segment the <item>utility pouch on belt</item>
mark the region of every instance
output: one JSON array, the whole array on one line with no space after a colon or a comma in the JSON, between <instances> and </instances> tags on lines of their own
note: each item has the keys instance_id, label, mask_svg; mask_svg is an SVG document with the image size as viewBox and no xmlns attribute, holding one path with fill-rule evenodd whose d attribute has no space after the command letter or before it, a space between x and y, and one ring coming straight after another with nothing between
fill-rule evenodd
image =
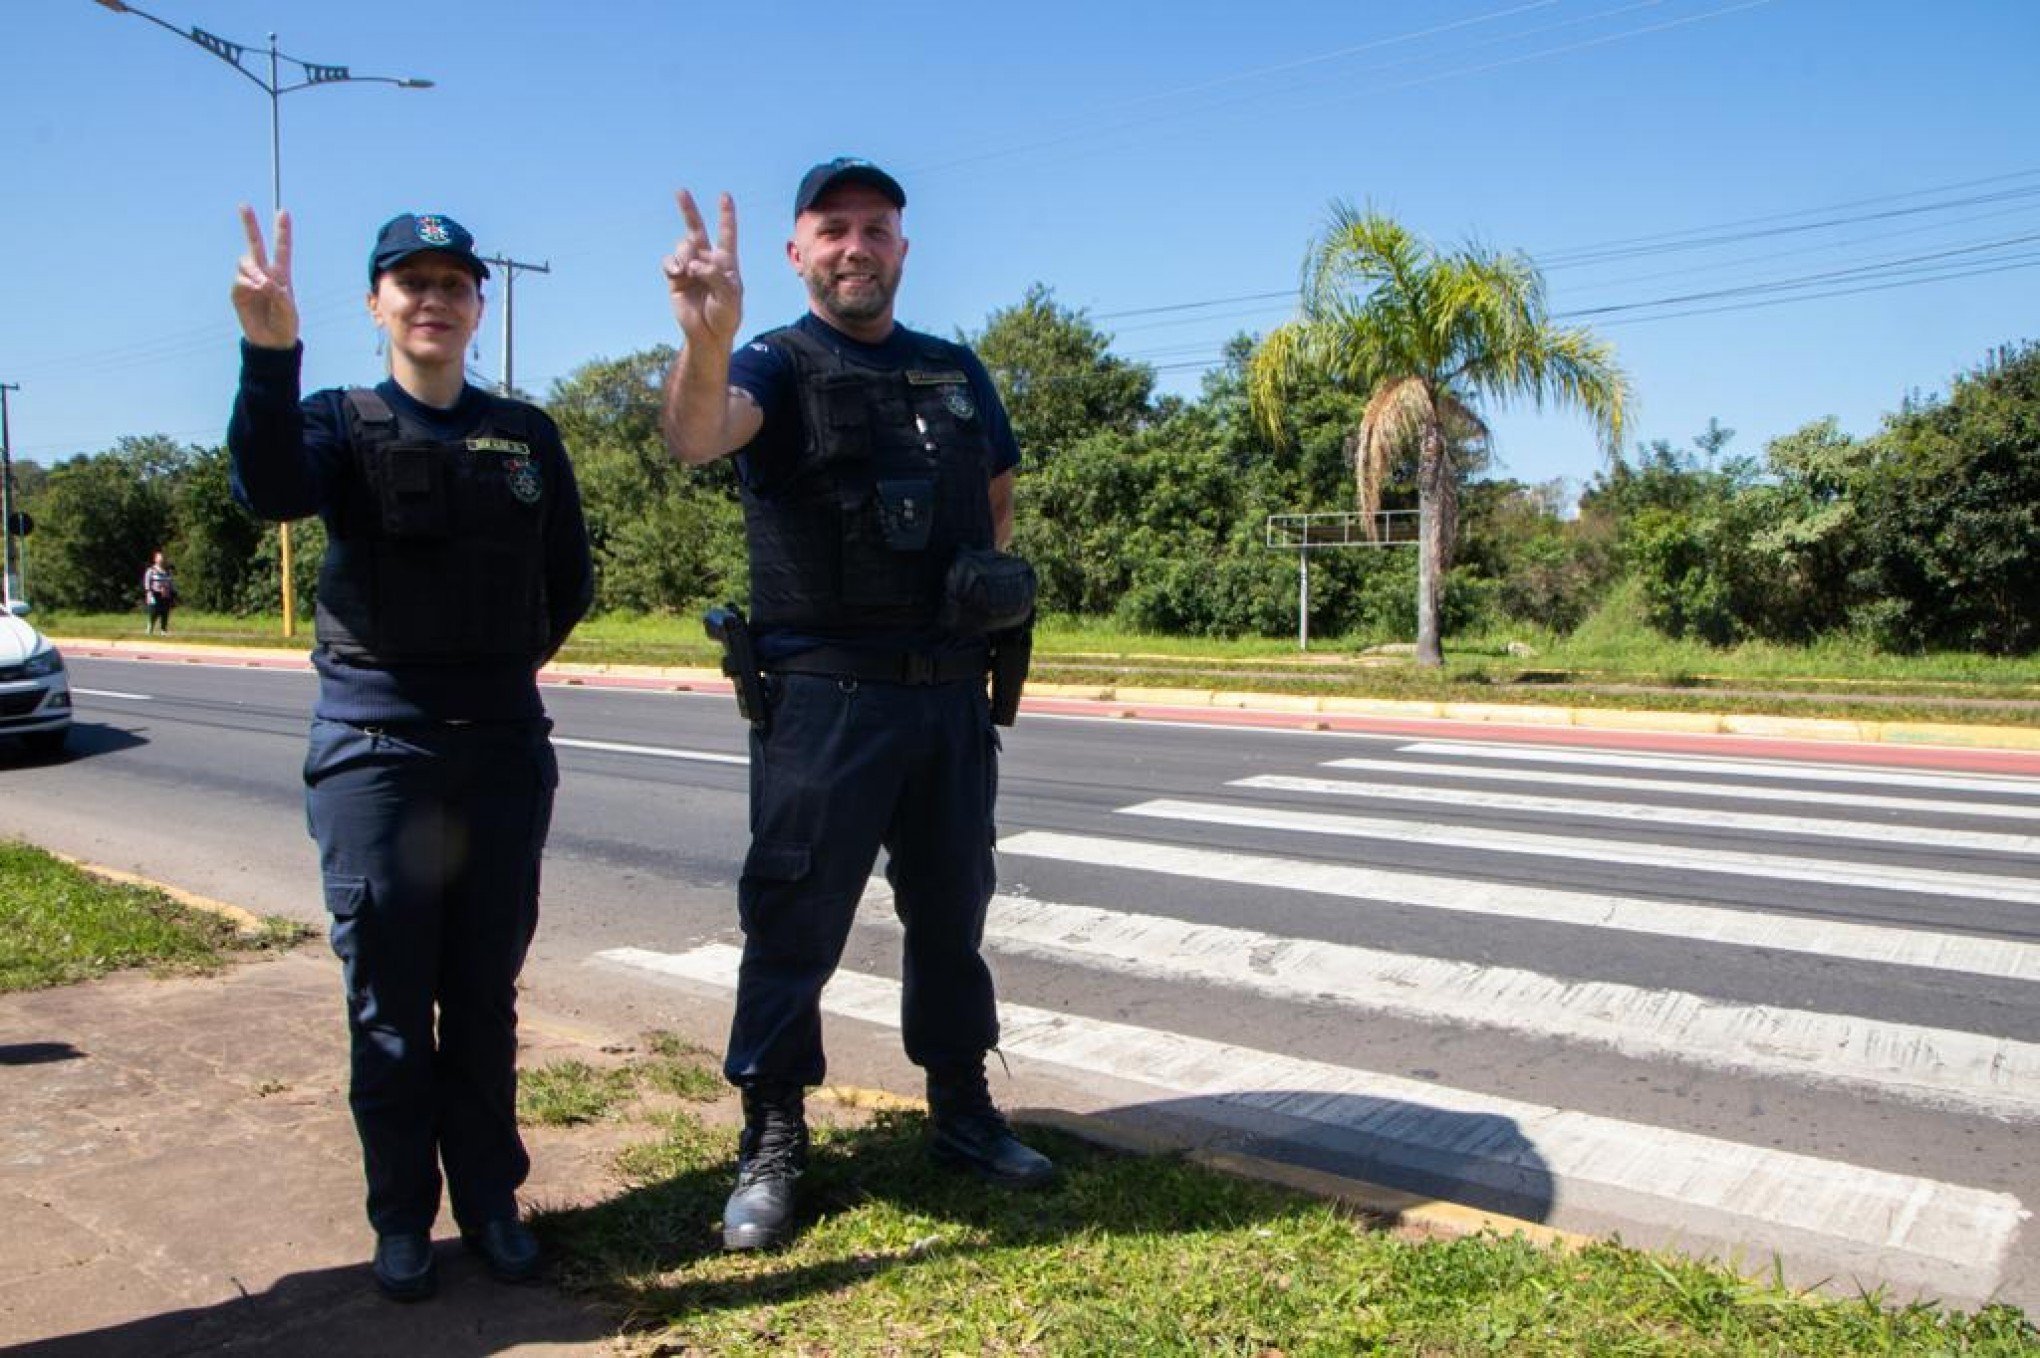
<instances>
[{"instance_id":1,"label":"utility pouch on belt","mask_svg":"<svg viewBox=\"0 0 2040 1358\"><path fill-rule=\"evenodd\" d=\"M1014 723L1031 660L1032 636L1032 616L1024 625L994 633L990 638L992 686L990 704L992 721L998 725L1011 727Z\"/></svg>"},{"instance_id":2,"label":"utility pouch on belt","mask_svg":"<svg viewBox=\"0 0 2040 1358\"><path fill-rule=\"evenodd\" d=\"M947 573L938 624L946 633L963 638L982 636L1021 627L1031 622L1037 586L1035 570L1025 559L993 549L967 548L959 550Z\"/></svg>"},{"instance_id":3,"label":"utility pouch on belt","mask_svg":"<svg viewBox=\"0 0 2040 1358\"><path fill-rule=\"evenodd\" d=\"M758 663L748 622L740 609L733 603L707 610L703 618L707 635L723 648L722 672L732 680L741 716L762 733L767 725L768 714L762 673Z\"/></svg>"}]
</instances>

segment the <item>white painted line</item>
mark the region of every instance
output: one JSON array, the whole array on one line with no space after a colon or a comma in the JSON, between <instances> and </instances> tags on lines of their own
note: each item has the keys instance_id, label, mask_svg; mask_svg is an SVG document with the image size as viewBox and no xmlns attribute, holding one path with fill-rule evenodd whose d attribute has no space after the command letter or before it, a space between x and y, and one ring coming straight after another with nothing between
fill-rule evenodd
<instances>
[{"instance_id":1,"label":"white painted line","mask_svg":"<svg viewBox=\"0 0 2040 1358\"><path fill-rule=\"evenodd\" d=\"M130 701L143 702L154 700L154 695L108 690L100 690L73 686L70 691L75 695Z\"/></svg>"},{"instance_id":2,"label":"white painted line","mask_svg":"<svg viewBox=\"0 0 2040 1358\"><path fill-rule=\"evenodd\" d=\"M1509 831L1452 824L1393 820L1165 799L1119 808L1117 814L1190 822L1424 844L1495 853L1551 857L1858 887L2040 904L2040 880L1892 866L1857 866L1845 861L1802 858L1733 850L1716 850Z\"/></svg>"},{"instance_id":3,"label":"white painted line","mask_svg":"<svg viewBox=\"0 0 2040 1358\"><path fill-rule=\"evenodd\" d=\"M1659 1222L1676 1224L1669 1203L1801 1232L1881 1255L1902 1254L1993 1286L2025 1211L2012 1195L1557 1108L1155 1030L1010 1004L1000 1005L1003 1052L1156 1089L1171 1097L1200 1097L1243 1108L1272 1111L1335 1129L1382 1158L1417 1157L1463 1182L1513 1188L1542 1182L1555 1202L1585 1191L1655 1203ZM738 950L711 944L680 955L621 948L597 954L598 959L694 982L728 987L736 973ZM897 1029L901 1003L898 983L839 970L824 995L824 1009L832 1014Z\"/></svg>"},{"instance_id":4,"label":"white painted line","mask_svg":"<svg viewBox=\"0 0 2040 1358\"><path fill-rule=\"evenodd\" d=\"M1777 761L1732 760L1727 758L1638 755L1549 747L1451 742L1419 742L1398 746L1398 752L1448 758L1472 758L1585 766L1666 770L1725 776L1940 789L2040 797L2040 778L1996 777L1897 769Z\"/></svg>"},{"instance_id":5,"label":"white painted line","mask_svg":"<svg viewBox=\"0 0 2040 1358\"><path fill-rule=\"evenodd\" d=\"M1987 803L1707 782L1585 774L1572 770L1535 770L1428 763L1415 760L1342 758L1329 761L1323 766L1343 770L1452 779L1560 785L1572 789L1596 788L1639 793L1660 793L1707 798L1730 798L1740 801L1778 801L1807 806L1835 806L1927 814L2040 820L2040 804Z\"/></svg>"},{"instance_id":6,"label":"white painted line","mask_svg":"<svg viewBox=\"0 0 2040 1358\"><path fill-rule=\"evenodd\" d=\"M1554 815L1570 819L1612 820L1689 829L1715 829L1997 853L2040 856L2040 839L2034 836L1734 811L1489 792L1462 788L1436 788L1281 775L1259 775L1231 781L1228 786L1336 797Z\"/></svg>"},{"instance_id":7,"label":"white painted line","mask_svg":"<svg viewBox=\"0 0 2040 1358\"><path fill-rule=\"evenodd\" d=\"M1362 901L1615 930L1705 942L2040 982L2040 945L1998 938L1906 929L1450 877L1129 840L1028 831L1000 840L999 853L1194 878L1261 888L1302 891Z\"/></svg>"},{"instance_id":8,"label":"white painted line","mask_svg":"<svg viewBox=\"0 0 2040 1358\"><path fill-rule=\"evenodd\" d=\"M1434 1023L1465 1024L1538 1038L1580 1043L1647 1061L1675 1060L1722 1072L1879 1093L1931 1106L2007 1119L2040 1119L2040 1045L1960 1031L1763 1005L1743 1005L1679 991L1555 977L1516 968L1495 967L999 894L991 905L987 938L1001 951L1138 977L1243 990L1288 1002L1322 1004Z\"/></svg>"},{"instance_id":9,"label":"white painted line","mask_svg":"<svg viewBox=\"0 0 2040 1358\"><path fill-rule=\"evenodd\" d=\"M723 753L562 737L556 735L551 739L554 746L670 759L738 765L748 765L748 757Z\"/></svg>"}]
</instances>

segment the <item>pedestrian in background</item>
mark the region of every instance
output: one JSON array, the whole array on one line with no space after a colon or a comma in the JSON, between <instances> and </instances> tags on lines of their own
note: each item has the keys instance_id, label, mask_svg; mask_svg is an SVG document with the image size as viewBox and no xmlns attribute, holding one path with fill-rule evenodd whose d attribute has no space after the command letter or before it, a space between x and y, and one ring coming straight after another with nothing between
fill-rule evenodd
<instances>
[{"instance_id":1,"label":"pedestrian in background","mask_svg":"<svg viewBox=\"0 0 2040 1358\"><path fill-rule=\"evenodd\" d=\"M896 324L893 303L907 253L901 185L876 165L846 157L815 166L798 185L787 257L809 291L809 312L734 349L743 310L734 202L723 194L714 240L689 192L677 195L687 232L663 267L684 345L668 380L662 423L670 452L690 466L736 455L748 539L755 659L764 676L750 743L751 842L740 877L738 912L745 940L724 1075L743 1092L738 1182L723 1215L726 1248L767 1248L788 1238L807 1149L804 1091L825 1078L819 995L837 965L880 846L904 931L903 1037L908 1057L925 1070L932 1155L999 1185L1033 1188L1053 1179L1053 1164L1017 1139L989 1096L984 1059L999 1041L993 983L980 946L994 879L992 818L998 743L985 683L999 633L1032 617L1033 572L1001 551L1012 535L1012 483L1020 454L990 376L970 349Z\"/></svg>"},{"instance_id":2,"label":"pedestrian in background","mask_svg":"<svg viewBox=\"0 0 2040 1358\"><path fill-rule=\"evenodd\" d=\"M172 609L178 600L173 572L166 563L164 553L159 550L153 553L151 562L145 570L142 580L146 619L146 634L168 633Z\"/></svg>"},{"instance_id":3,"label":"pedestrian in background","mask_svg":"<svg viewBox=\"0 0 2040 1358\"><path fill-rule=\"evenodd\" d=\"M314 663L320 681L304 770L309 824L318 845L332 947L344 963L351 1044L350 1104L364 1153L375 1284L400 1301L428 1297L437 1283L430 1237L444 1186L462 1239L501 1280L529 1280L540 1267L539 1243L520 1219L516 1194L530 1166L516 1123L516 983L538 920L540 862L559 776L536 676L590 605L589 544L571 465L556 428L542 411L467 384L463 360L481 319L486 268L466 230L444 214L403 214L383 225L369 254L367 309L387 342L389 377L372 388L324 389L300 400L299 317L291 286L292 223L279 212L271 256L253 211L241 208L247 244L231 293L243 334L240 381L227 432L235 496L270 521L320 515L329 539L318 582Z\"/></svg>"}]
</instances>

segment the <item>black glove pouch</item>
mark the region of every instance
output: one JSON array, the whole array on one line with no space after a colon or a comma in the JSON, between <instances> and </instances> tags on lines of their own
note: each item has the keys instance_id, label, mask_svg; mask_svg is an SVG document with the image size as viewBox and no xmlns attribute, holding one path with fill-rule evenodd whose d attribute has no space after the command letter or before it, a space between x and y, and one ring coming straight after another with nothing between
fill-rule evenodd
<instances>
[{"instance_id":1,"label":"black glove pouch","mask_svg":"<svg viewBox=\"0 0 2040 1358\"><path fill-rule=\"evenodd\" d=\"M1036 572L1025 559L992 549L960 549L947 572L939 622L944 631L959 637L975 637L1020 626L1032 616L1037 588Z\"/></svg>"}]
</instances>

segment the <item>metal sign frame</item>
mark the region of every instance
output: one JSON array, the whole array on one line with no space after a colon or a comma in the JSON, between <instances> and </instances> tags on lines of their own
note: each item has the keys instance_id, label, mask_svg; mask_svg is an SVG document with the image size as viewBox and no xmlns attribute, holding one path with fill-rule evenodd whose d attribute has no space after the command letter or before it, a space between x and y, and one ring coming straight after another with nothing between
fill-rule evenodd
<instances>
[{"instance_id":1,"label":"metal sign frame","mask_svg":"<svg viewBox=\"0 0 2040 1358\"><path fill-rule=\"evenodd\" d=\"M1418 510L1392 510L1365 514L1351 511L1268 515L1264 529L1264 544L1271 549L1296 551L1299 563L1298 636L1300 651L1309 649L1309 552L1316 550L1344 548L1385 548L1417 545L1420 529Z\"/></svg>"}]
</instances>

